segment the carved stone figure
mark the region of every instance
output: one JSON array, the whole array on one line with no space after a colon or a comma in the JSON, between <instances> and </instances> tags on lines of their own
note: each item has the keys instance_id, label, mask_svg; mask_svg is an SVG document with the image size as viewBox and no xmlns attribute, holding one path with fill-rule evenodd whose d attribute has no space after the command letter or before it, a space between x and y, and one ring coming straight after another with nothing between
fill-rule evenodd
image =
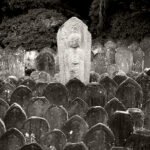
<instances>
[{"instance_id":1,"label":"carved stone figure","mask_svg":"<svg viewBox=\"0 0 150 150\"><path fill-rule=\"evenodd\" d=\"M80 80L84 83L89 83L90 72L91 60L91 35L87 29L87 27L82 21L75 17L73 17L67 21L59 30L57 35L58 51L59 62L60 74L60 82L64 84L65 84L71 79L76 78Z\"/></svg>"}]
</instances>

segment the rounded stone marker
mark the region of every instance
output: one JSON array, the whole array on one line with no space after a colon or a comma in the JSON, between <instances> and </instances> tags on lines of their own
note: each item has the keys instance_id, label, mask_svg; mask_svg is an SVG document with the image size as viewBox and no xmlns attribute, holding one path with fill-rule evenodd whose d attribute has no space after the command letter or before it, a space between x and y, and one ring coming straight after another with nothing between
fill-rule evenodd
<instances>
[{"instance_id":1,"label":"rounded stone marker","mask_svg":"<svg viewBox=\"0 0 150 150\"><path fill-rule=\"evenodd\" d=\"M9 130L2 135L0 139L0 150L17 150L21 148L21 147L25 145L25 139L23 135L18 129L13 128Z\"/></svg>"},{"instance_id":2,"label":"rounded stone marker","mask_svg":"<svg viewBox=\"0 0 150 150\"><path fill-rule=\"evenodd\" d=\"M27 118L26 114L25 112L19 104L15 103L11 105L7 111L5 116L4 119L4 120L7 130L11 128L16 128L20 130L22 127L24 122Z\"/></svg>"},{"instance_id":3,"label":"rounded stone marker","mask_svg":"<svg viewBox=\"0 0 150 150\"><path fill-rule=\"evenodd\" d=\"M26 112L26 109L29 103L31 98L32 98L32 93L31 88L30 90L27 86L21 85L17 87L14 91L11 96L11 99L10 104L17 103L20 105L21 105L21 106Z\"/></svg>"},{"instance_id":4,"label":"rounded stone marker","mask_svg":"<svg viewBox=\"0 0 150 150\"><path fill-rule=\"evenodd\" d=\"M41 140L41 144L43 148L43 149L47 150L53 148L57 150L62 150L65 145L66 145L67 141L65 134L61 131L57 129L56 129L52 131L47 133Z\"/></svg>"},{"instance_id":5,"label":"rounded stone marker","mask_svg":"<svg viewBox=\"0 0 150 150\"><path fill-rule=\"evenodd\" d=\"M46 119L39 117L31 117L29 118L25 121L21 130L27 139L28 138L34 138L33 140L38 142L39 143L40 143L40 139L48 132L49 132L50 129L48 121Z\"/></svg>"}]
</instances>

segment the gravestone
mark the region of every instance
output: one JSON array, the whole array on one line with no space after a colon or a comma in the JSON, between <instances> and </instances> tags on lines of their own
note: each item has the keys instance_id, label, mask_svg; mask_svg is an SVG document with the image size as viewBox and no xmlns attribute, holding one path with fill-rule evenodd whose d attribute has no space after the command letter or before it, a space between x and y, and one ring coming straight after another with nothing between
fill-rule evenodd
<instances>
[{"instance_id":1,"label":"gravestone","mask_svg":"<svg viewBox=\"0 0 150 150\"><path fill-rule=\"evenodd\" d=\"M40 139L48 132L49 132L50 128L48 121L46 119L39 117L31 117L29 118L25 121L21 130L25 137L25 138L29 140L29 143L32 143L32 140L38 143L40 143Z\"/></svg>"},{"instance_id":2,"label":"gravestone","mask_svg":"<svg viewBox=\"0 0 150 150\"><path fill-rule=\"evenodd\" d=\"M110 64L112 65L107 66L107 73L108 73L110 78L113 78L115 75L119 70L119 69L118 65L114 64Z\"/></svg>"},{"instance_id":3,"label":"gravestone","mask_svg":"<svg viewBox=\"0 0 150 150\"><path fill-rule=\"evenodd\" d=\"M43 96L43 93L46 88L48 85L48 83L41 82L37 82L39 83L36 83L36 87L34 95L37 97L39 97Z\"/></svg>"},{"instance_id":4,"label":"gravestone","mask_svg":"<svg viewBox=\"0 0 150 150\"><path fill-rule=\"evenodd\" d=\"M116 46L117 46L116 43L115 43L112 41L107 41L104 45L106 53L107 64L109 65L114 64L115 64L115 60Z\"/></svg>"},{"instance_id":5,"label":"gravestone","mask_svg":"<svg viewBox=\"0 0 150 150\"><path fill-rule=\"evenodd\" d=\"M134 130L140 130L141 129L142 131L144 124L144 114L142 110L137 108L128 108L128 110L127 110L131 115L133 119L134 124L133 128L134 126Z\"/></svg>"},{"instance_id":6,"label":"gravestone","mask_svg":"<svg viewBox=\"0 0 150 150\"><path fill-rule=\"evenodd\" d=\"M20 81L20 85L22 85L26 86L32 90L34 93L36 86L36 82L30 77L26 77L21 83Z\"/></svg>"},{"instance_id":7,"label":"gravestone","mask_svg":"<svg viewBox=\"0 0 150 150\"><path fill-rule=\"evenodd\" d=\"M8 76L13 75L17 77L21 77L24 76L25 69L24 60L24 53L25 51L23 49L19 48L14 52L14 50L12 53L12 50L6 48L2 53L1 51L0 67L1 65L0 70L0 75L2 79L6 79Z\"/></svg>"},{"instance_id":8,"label":"gravestone","mask_svg":"<svg viewBox=\"0 0 150 150\"><path fill-rule=\"evenodd\" d=\"M92 49L92 59L91 66L91 70L99 74L103 74L103 73L107 72L107 64L106 53L104 49L100 44L97 44L93 46Z\"/></svg>"},{"instance_id":9,"label":"gravestone","mask_svg":"<svg viewBox=\"0 0 150 150\"><path fill-rule=\"evenodd\" d=\"M120 70L126 73L130 72L132 70L133 62L133 56L132 52L128 50L129 49L124 47L120 47L116 49L117 53L116 51L115 57L115 61L119 68L119 70Z\"/></svg>"},{"instance_id":10,"label":"gravestone","mask_svg":"<svg viewBox=\"0 0 150 150\"><path fill-rule=\"evenodd\" d=\"M107 99L106 97L107 101L108 101L115 97L118 86L116 82L108 76L107 75L105 76L104 74L103 78L102 76L99 82L106 90L107 91L106 95L107 93Z\"/></svg>"},{"instance_id":11,"label":"gravestone","mask_svg":"<svg viewBox=\"0 0 150 150\"><path fill-rule=\"evenodd\" d=\"M7 103L10 103L10 99L11 95L15 89L15 87L9 83L5 82L5 84L3 86L1 90L2 90L0 93L0 98L4 99Z\"/></svg>"},{"instance_id":12,"label":"gravestone","mask_svg":"<svg viewBox=\"0 0 150 150\"><path fill-rule=\"evenodd\" d=\"M33 80L37 82L39 79L39 75L40 71L36 71L38 70L34 71L30 74L30 76Z\"/></svg>"},{"instance_id":13,"label":"gravestone","mask_svg":"<svg viewBox=\"0 0 150 150\"><path fill-rule=\"evenodd\" d=\"M118 110L119 111L125 111L126 109L124 105L123 105L121 101L120 101L116 98L114 98L112 99L106 103L105 107L104 107L108 114L108 117L111 118L111 117L114 113L114 112Z\"/></svg>"},{"instance_id":14,"label":"gravestone","mask_svg":"<svg viewBox=\"0 0 150 150\"><path fill-rule=\"evenodd\" d=\"M38 56L37 56L35 60L36 64L36 69L39 71L44 71L48 73L51 77L53 77L55 73L55 61L54 57L50 52L46 51L41 51Z\"/></svg>"},{"instance_id":15,"label":"gravestone","mask_svg":"<svg viewBox=\"0 0 150 150\"><path fill-rule=\"evenodd\" d=\"M127 77L125 73L120 71L113 77L113 80L119 85L124 81L128 78Z\"/></svg>"},{"instance_id":16,"label":"gravestone","mask_svg":"<svg viewBox=\"0 0 150 150\"><path fill-rule=\"evenodd\" d=\"M50 83L46 88L44 91L43 96L45 96L49 101L51 106L53 104L60 106L58 105L64 105L62 106L67 107L68 101L68 91L67 89L63 84L59 83Z\"/></svg>"},{"instance_id":17,"label":"gravestone","mask_svg":"<svg viewBox=\"0 0 150 150\"><path fill-rule=\"evenodd\" d=\"M21 108L21 106L16 103L15 103L11 105L7 111L5 116L4 119L4 120L7 130L11 128L16 128L20 130L22 127L24 122L27 118L25 111Z\"/></svg>"},{"instance_id":18,"label":"gravestone","mask_svg":"<svg viewBox=\"0 0 150 150\"><path fill-rule=\"evenodd\" d=\"M29 51L25 52L24 58L25 68L28 69L36 69L36 67L35 60L39 53L37 52L39 51L31 50L33 51Z\"/></svg>"},{"instance_id":19,"label":"gravestone","mask_svg":"<svg viewBox=\"0 0 150 150\"><path fill-rule=\"evenodd\" d=\"M32 98L28 105L27 109L27 113L28 117L34 116L43 117L44 117L45 114L49 106L50 105L48 100L44 97L36 97Z\"/></svg>"},{"instance_id":20,"label":"gravestone","mask_svg":"<svg viewBox=\"0 0 150 150\"><path fill-rule=\"evenodd\" d=\"M150 129L150 100L148 100L143 106L142 111L143 109L144 115L144 128L149 129Z\"/></svg>"},{"instance_id":21,"label":"gravestone","mask_svg":"<svg viewBox=\"0 0 150 150\"><path fill-rule=\"evenodd\" d=\"M107 124L108 116L107 112L106 111L103 107L99 106L94 106L90 108L89 109L86 114L85 119L88 125L89 125L89 129L90 128L98 123L100 123Z\"/></svg>"},{"instance_id":22,"label":"gravestone","mask_svg":"<svg viewBox=\"0 0 150 150\"><path fill-rule=\"evenodd\" d=\"M88 107L87 103L83 100L79 98L78 98L74 99L74 100L69 102L68 113L69 117L71 117L75 115L80 115L78 116L84 117L87 111L88 111Z\"/></svg>"},{"instance_id":23,"label":"gravestone","mask_svg":"<svg viewBox=\"0 0 150 150\"><path fill-rule=\"evenodd\" d=\"M65 134L61 131L57 129L56 129L52 131L47 133L41 140L42 141L41 144L44 150L56 149L57 150L62 150L65 145L66 145L67 141Z\"/></svg>"},{"instance_id":24,"label":"gravestone","mask_svg":"<svg viewBox=\"0 0 150 150\"><path fill-rule=\"evenodd\" d=\"M150 97L150 77L145 71L141 73L140 73L136 79L136 80L140 85L142 87L143 95L143 104L145 104L148 99L149 101Z\"/></svg>"},{"instance_id":25,"label":"gravestone","mask_svg":"<svg viewBox=\"0 0 150 150\"><path fill-rule=\"evenodd\" d=\"M41 146L37 143L33 143L25 145L19 150L43 150Z\"/></svg>"},{"instance_id":26,"label":"gravestone","mask_svg":"<svg viewBox=\"0 0 150 150\"><path fill-rule=\"evenodd\" d=\"M17 129L12 128L12 129L9 130L2 135L0 139L0 150L17 150L21 148L21 147L25 145L25 139L22 133Z\"/></svg>"},{"instance_id":27,"label":"gravestone","mask_svg":"<svg viewBox=\"0 0 150 150\"><path fill-rule=\"evenodd\" d=\"M142 72L144 69L144 53L141 48L138 48L137 50L133 52L133 63L134 61L133 70L136 72Z\"/></svg>"},{"instance_id":28,"label":"gravestone","mask_svg":"<svg viewBox=\"0 0 150 150\"><path fill-rule=\"evenodd\" d=\"M6 128L4 123L0 118L0 137L6 132Z\"/></svg>"},{"instance_id":29,"label":"gravestone","mask_svg":"<svg viewBox=\"0 0 150 150\"><path fill-rule=\"evenodd\" d=\"M141 108L143 101L143 94L141 86L134 80L130 78L128 78L123 82L122 82L118 88L116 93L116 97L127 107L125 108Z\"/></svg>"},{"instance_id":30,"label":"gravestone","mask_svg":"<svg viewBox=\"0 0 150 150\"><path fill-rule=\"evenodd\" d=\"M68 114L65 108L61 106L50 106L47 110L44 116L47 120L48 121L51 128L51 130L56 129L61 129L61 128L65 123L68 119Z\"/></svg>"},{"instance_id":31,"label":"gravestone","mask_svg":"<svg viewBox=\"0 0 150 150\"><path fill-rule=\"evenodd\" d=\"M69 100L73 100L78 97L81 98L83 98L84 94L83 96L85 89L85 84L80 81L79 79L75 78L70 80L69 80L66 85L67 88L69 93Z\"/></svg>"},{"instance_id":32,"label":"gravestone","mask_svg":"<svg viewBox=\"0 0 150 150\"><path fill-rule=\"evenodd\" d=\"M103 107L106 103L106 91L105 89L101 84L97 83L90 83L86 85L85 95L84 97L85 101L88 105L89 107L94 106L101 106Z\"/></svg>"},{"instance_id":33,"label":"gravestone","mask_svg":"<svg viewBox=\"0 0 150 150\"><path fill-rule=\"evenodd\" d=\"M97 73L93 71L91 71L90 74L90 83L93 82L98 82L100 78L100 75Z\"/></svg>"},{"instance_id":34,"label":"gravestone","mask_svg":"<svg viewBox=\"0 0 150 150\"><path fill-rule=\"evenodd\" d=\"M79 142L81 142L83 137L84 137L85 134L88 130L88 125L85 121L84 119L77 115L76 115L72 117L71 117L64 125L61 130L64 132L67 138L67 141L70 142L74 143Z\"/></svg>"},{"instance_id":35,"label":"gravestone","mask_svg":"<svg viewBox=\"0 0 150 150\"><path fill-rule=\"evenodd\" d=\"M35 71L31 73L31 76L37 84L38 83L40 82L43 83L49 83L53 81L52 77L46 72L44 71Z\"/></svg>"},{"instance_id":36,"label":"gravestone","mask_svg":"<svg viewBox=\"0 0 150 150\"><path fill-rule=\"evenodd\" d=\"M116 111L111 117L110 119L109 117L108 124L110 128L114 134L115 138L115 146L124 146L125 142L129 136L133 133L133 121L131 116L128 112L122 111Z\"/></svg>"},{"instance_id":37,"label":"gravestone","mask_svg":"<svg viewBox=\"0 0 150 150\"><path fill-rule=\"evenodd\" d=\"M148 36L145 37L141 40L140 45L141 48L144 52L145 53L144 58L144 68L150 67L150 58L149 60L150 54L150 50L149 52L150 48L150 37Z\"/></svg>"},{"instance_id":38,"label":"gravestone","mask_svg":"<svg viewBox=\"0 0 150 150\"><path fill-rule=\"evenodd\" d=\"M29 103L31 98L32 98L32 92L27 86L21 85L17 87L14 91L11 96L10 104L17 103L20 105L21 105L22 108L26 111L28 104Z\"/></svg>"},{"instance_id":39,"label":"gravestone","mask_svg":"<svg viewBox=\"0 0 150 150\"><path fill-rule=\"evenodd\" d=\"M129 137L125 143L125 147L128 147L132 150L149 150L150 146L149 142L150 138L150 135L145 135L145 134L141 132L142 133L137 132L139 133L136 132L134 133Z\"/></svg>"},{"instance_id":40,"label":"gravestone","mask_svg":"<svg viewBox=\"0 0 150 150\"><path fill-rule=\"evenodd\" d=\"M88 150L87 146L82 142L78 142L80 143L67 143L63 149L64 150Z\"/></svg>"},{"instance_id":41,"label":"gravestone","mask_svg":"<svg viewBox=\"0 0 150 150\"><path fill-rule=\"evenodd\" d=\"M86 84L89 83L90 72L91 60L91 35L87 28L87 27L82 21L75 17L72 17L60 28L57 34L58 55L59 59L60 77L60 82L64 84L65 84L71 79L76 77L84 83Z\"/></svg>"},{"instance_id":42,"label":"gravestone","mask_svg":"<svg viewBox=\"0 0 150 150\"><path fill-rule=\"evenodd\" d=\"M6 112L9 107L8 103L2 99L0 99L0 117L2 120L5 116Z\"/></svg>"},{"instance_id":43,"label":"gravestone","mask_svg":"<svg viewBox=\"0 0 150 150\"><path fill-rule=\"evenodd\" d=\"M83 142L84 140L84 142L87 146L89 150L110 150L110 149L112 146L114 142L114 136L111 130L105 125L101 123L99 123L97 124L91 128L90 129L86 134L84 137Z\"/></svg>"},{"instance_id":44,"label":"gravestone","mask_svg":"<svg viewBox=\"0 0 150 150\"><path fill-rule=\"evenodd\" d=\"M8 76L8 79L7 77L6 82L14 86L15 87L19 86L18 85L18 78L15 76Z\"/></svg>"}]
</instances>

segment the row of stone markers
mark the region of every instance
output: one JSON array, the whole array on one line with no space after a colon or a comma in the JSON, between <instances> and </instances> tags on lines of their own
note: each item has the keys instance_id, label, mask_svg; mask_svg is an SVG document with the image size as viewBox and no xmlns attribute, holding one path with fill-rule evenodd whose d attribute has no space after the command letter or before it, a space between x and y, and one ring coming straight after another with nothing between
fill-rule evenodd
<instances>
[{"instance_id":1,"label":"row of stone markers","mask_svg":"<svg viewBox=\"0 0 150 150\"><path fill-rule=\"evenodd\" d=\"M112 78L107 74L100 75L94 72L90 73L91 59L91 36L85 24L80 20L74 17L69 20L59 29L57 39L58 43L59 69L60 71L58 80L51 79L50 75L54 75L51 69L49 73L49 68L54 69L52 65L48 66L44 64L49 60L48 52L41 54L46 56L43 62L40 62L39 69L41 65L48 71L44 72L40 69L31 73L31 75L19 78L13 76L9 76L5 80L1 79L0 84L0 150L81 150L113 150L117 149L124 150L150 150L150 99L150 88L149 84L150 74L150 69L146 69L137 76L132 78L121 72L119 72ZM123 64L119 64L120 60L119 58L118 64L127 70L129 68L130 60L125 60ZM36 58L41 58L41 56Z\"/></svg>"},{"instance_id":2,"label":"row of stone markers","mask_svg":"<svg viewBox=\"0 0 150 150\"><path fill-rule=\"evenodd\" d=\"M117 149L122 150L150 150L150 112L149 89L148 82L150 74L150 69L145 69L135 80L122 73L117 73L113 79L108 76L108 74L104 74L95 79L94 76L94 72L90 77L90 83L85 84L76 78L71 79L64 85L58 82L50 83L46 76L40 76L40 80L34 80L34 78L27 76L19 79L14 76L10 76L5 80L0 80L0 150L46 150L74 150L78 149L93 150L113 150ZM39 71L37 75L39 78Z\"/></svg>"},{"instance_id":3,"label":"row of stone markers","mask_svg":"<svg viewBox=\"0 0 150 150\"><path fill-rule=\"evenodd\" d=\"M99 45L92 44L92 39L91 34L88 30L88 27L79 19L75 17L72 17L61 26L58 31L57 36L57 53L53 50L47 47L43 48L40 53L34 50L30 52L26 52L23 48L19 47L16 52L8 49L2 50L0 48L0 78L6 78L10 75L14 75L20 77L25 75L25 67L31 70L34 69L39 71L43 71L47 72L50 76L50 81L54 81L56 80L62 83L62 84L66 84L69 80L75 77L81 80L85 84L89 83L89 79L90 71L94 71L100 74L107 72L113 78L114 73L121 70L126 73L130 73L132 71L139 72L143 71L144 64L143 62L144 54L141 48L133 44L129 45L128 47L118 46L113 41L109 41L104 44L104 48Z\"/></svg>"}]
</instances>

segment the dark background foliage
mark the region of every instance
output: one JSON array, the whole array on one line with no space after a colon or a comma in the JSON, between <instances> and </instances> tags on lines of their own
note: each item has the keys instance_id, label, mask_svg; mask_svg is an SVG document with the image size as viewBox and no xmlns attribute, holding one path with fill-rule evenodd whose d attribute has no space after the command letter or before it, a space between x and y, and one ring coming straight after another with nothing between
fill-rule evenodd
<instances>
[{"instance_id":1,"label":"dark background foliage","mask_svg":"<svg viewBox=\"0 0 150 150\"><path fill-rule=\"evenodd\" d=\"M0 2L0 44L2 48L9 47L13 49L19 46L23 46L27 50L31 50L33 49L40 50L44 47L48 46L52 48L56 49L56 34L60 26L68 19L73 16L76 16L83 20L89 27L92 34L93 39L98 39L104 41L111 38L116 39L139 41L145 37L149 36L150 26L150 0L81 0L62 0L1 0ZM46 27L48 26L43 25L43 21L40 20L41 16L51 22L52 26ZM54 24L52 23L54 20Z\"/></svg>"}]
</instances>

